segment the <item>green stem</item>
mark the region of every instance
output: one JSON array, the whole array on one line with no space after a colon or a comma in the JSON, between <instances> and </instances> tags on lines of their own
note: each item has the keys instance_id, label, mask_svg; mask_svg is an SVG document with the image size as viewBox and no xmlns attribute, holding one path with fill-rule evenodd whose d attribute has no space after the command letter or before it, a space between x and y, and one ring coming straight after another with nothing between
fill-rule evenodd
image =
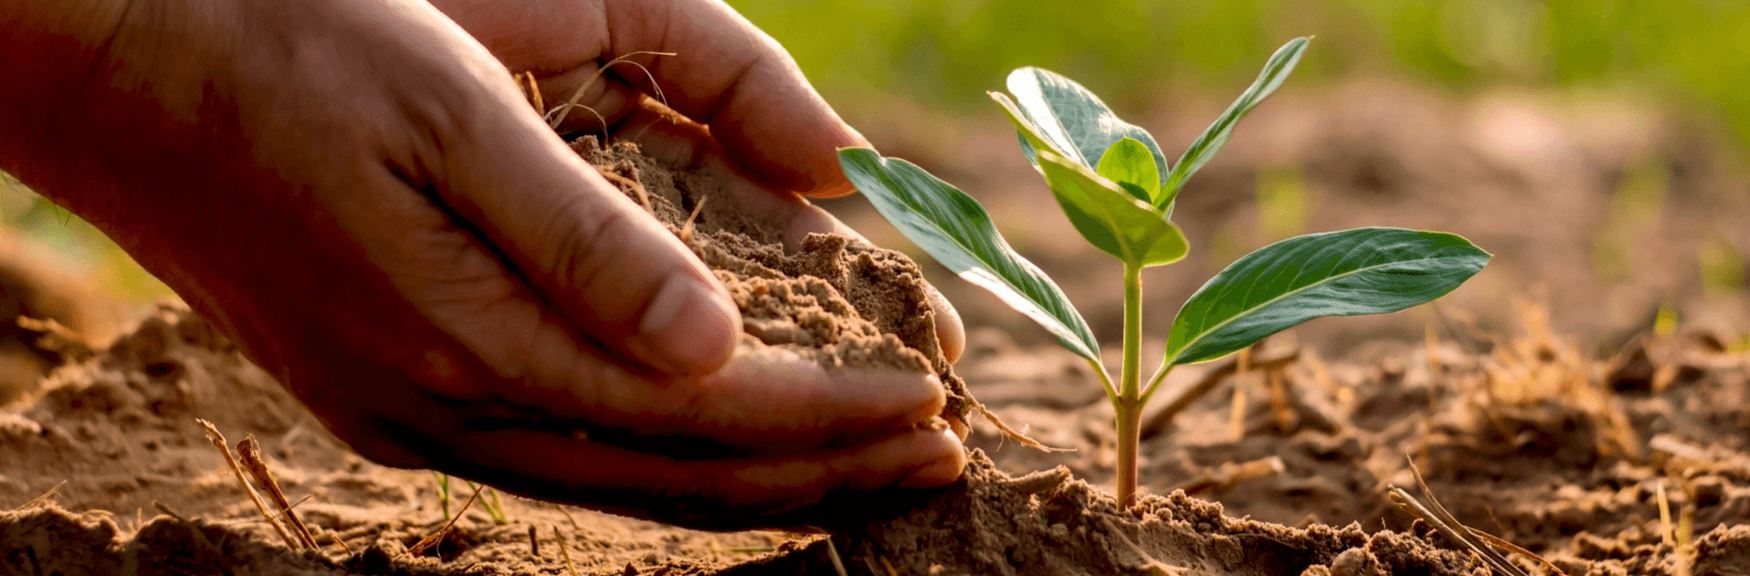
<instances>
[{"instance_id":1,"label":"green stem","mask_svg":"<svg viewBox=\"0 0 1750 576\"><path fill-rule=\"evenodd\" d=\"M1120 395L1124 399L1133 400L1138 398L1140 393L1141 288L1140 265L1127 264L1124 277L1125 287L1124 313L1123 354Z\"/></svg>"},{"instance_id":2,"label":"green stem","mask_svg":"<svg viewBox=\"0 0 1750 576\"><path fill-rule=\"evenodd\" d=\"M1118 397L1114 399L1118 437L1118 499L1126 507L1134 502L1137 485L1137 463L1140 426L1143 405L1140 386L1141 294L1140 265L1126 263L1125 271L1124 330L1122 370Z\"/></svg>"}]
</instances>

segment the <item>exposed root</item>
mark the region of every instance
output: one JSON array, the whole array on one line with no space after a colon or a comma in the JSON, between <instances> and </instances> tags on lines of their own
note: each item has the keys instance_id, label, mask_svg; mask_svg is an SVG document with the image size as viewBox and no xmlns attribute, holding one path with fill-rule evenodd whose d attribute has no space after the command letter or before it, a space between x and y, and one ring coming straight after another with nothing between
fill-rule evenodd
<instances>
[{"instance_id":1,"label":"exposed root","mask_svg":"<svg viewBox=\"0 0 1750 576\"><path fill-rule=\"evenodd\" d=\"M1050 453L1061 452L1070 452L1075 450L1068 448L1058 448L1047 446L1024 434L1009 427L994 413L968 394L967 399L972 408L998 429L1005 436L1027 447Z\"/></svg>"}]
</instances>

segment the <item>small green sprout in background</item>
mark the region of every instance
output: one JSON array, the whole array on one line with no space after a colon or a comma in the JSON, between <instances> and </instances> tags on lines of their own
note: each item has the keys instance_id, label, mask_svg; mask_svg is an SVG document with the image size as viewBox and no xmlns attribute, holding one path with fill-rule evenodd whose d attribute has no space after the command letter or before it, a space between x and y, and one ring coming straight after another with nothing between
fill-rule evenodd
<instances>
[{"instance_id":1,"label":"small green sprout in background","mask_svg":"<svg viewBox=\"0 0 1750 576\"><path fill-rule=\"evenodd\" d=\"M977 201L911 163L856 147L838 152L845 174L889 222L951 271L988 290L1051 332L1066 347L1093 366L1116 412L1118 439L1118 497L1126 506L1134 501L1137 483L1137 454L1142 408L1175 366L1216 359L1254 344L1264 337L1316 317L1387 313L1424 303L1449 293L1482 269L1491 256L1462 237L1444 233L1374 227L1298 236L1271 244L1237 260L1206 283L1183 305L1169 331L1164 364L1144 383L1140 375L1141 269L1176 262L1188 254L1188 242L1171 217L1175 201L1188 179L1220 150L1241 118L1281 85L1298 62L1309 40L1297 37L1273 54L1257 80L1171 164L1148 131L1119 119L1090 91L1061 75L1038 68L1018 68L1006 80L1010 94L990 93L1018 130L1021 149L1038 170L1074 227L1090 244L1125 263L1122 367L1115 383L1100 361L1099 345L1085 321L1049 277L1011 249Z\"/></svg>"},{"instance_id":2,"label":"small green sprout in background","mask_svg":"<svg viewBox=\"0 0 1750 576\"><path fill-rule=\"evenodd\" d=\"M464 480L473 491L478 492L485 490L485 498L481 498L481 504L489 516L496 525L507 525L508 517L495 489L488 487L482 487L470 481ZM438 494L444 521L448 521L451 515L450 506L450 476L436 471L431 471L438 488Z\"/></svg>"}]
</instances>

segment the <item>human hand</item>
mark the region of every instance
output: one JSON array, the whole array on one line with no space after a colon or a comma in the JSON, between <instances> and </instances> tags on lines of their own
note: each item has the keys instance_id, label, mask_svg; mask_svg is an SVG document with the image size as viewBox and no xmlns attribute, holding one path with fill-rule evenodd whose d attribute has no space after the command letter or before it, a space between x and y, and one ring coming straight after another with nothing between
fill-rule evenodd
<instances>
[{"instance_id":1,"label":"human hand","mask_svg":"<svg viewBox=\"0 0 1750 576\"><path fill-rule=\"evenodd\" d=\"M98 226L235 338L254 360L281 379L337 435L372 460L403 467L431 467L520 493L643 517L718 528L805 522L812 507L859 490L940 485L957 478L965 456L954 435L912 427L941 409L943 391L933 375L840 370L730 356L739 318L713 278L677 241L567 149L525 103L494 56L436 10L418 2L90 0L69 31L17 25L45 7L30 4L0 20L18 51L0 51L0 85L16 104L0 118L0 165ZM843 192L837 171L808 150L857 143L822 103L780 122L754 118L767 93L819 103L798 77L772 77L769 53L717 84L698 66L653 67L677 109L711 125L711 132L683 121L650 125L648 151L732 175L738 195L764 202L797 233L835 225L829 216L771 188ZM599 6L600 34L613 18L616 43L655 37L704 43L653 48L737 57L776 47L718 4L693 3L719 12L673 11L668 27L636 28ZM656 113L644 103L617 108L606 88L593 105L614 125ZM686 32L701 27L741 31L710 43ZM517 46L499 45L506 62L515 62ZM538 14L524 24L558 24ZM564 72L546 85L563 91Z\"/></svg>"}]
</instances>

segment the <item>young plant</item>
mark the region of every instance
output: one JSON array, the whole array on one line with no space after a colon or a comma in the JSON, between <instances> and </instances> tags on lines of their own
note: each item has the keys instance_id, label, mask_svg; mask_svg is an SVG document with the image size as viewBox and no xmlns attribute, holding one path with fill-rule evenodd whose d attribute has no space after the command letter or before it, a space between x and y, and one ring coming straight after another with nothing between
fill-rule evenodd
<instances>
[{"instance_id":1,"label":"young plant","mask_svg":"<svg viewBox=\"0 0 1750 576\"><path fill-rule=\"evenodd\" d=\"M1021 68L1008 75L1009 94L990 93L1018 130L1021 149L1040 173L1075 229L1091 244L1124 263L1123 353L1119 379L1114 382L1100 361L1099 344L1082 317L1048 276L1011 249L978 202L915 165L865 149L845 149L838 152L844 172L887 220L951 271L988 290L1051 332L1066 348L1086 359L1099 377L1116 413L1118 440L1118 496L1127 506L1135 498L1140 418L1145 404L1174 367L1218 358L1247 347L1269 335L1316 317L1387 313L1420 304L1449 293L1484 267L1491 255L1453 234L1375 227L1300 236L1266 246L1234 262L1199 289L1180 310L1169 332L1164 363L1144 384L1140 374L1142 268L1177 262L1189 251L1185 237L1169 217L1183 184L1225 144L1239 120L1283 83L1309 42L1298 37L1275 52L1256 81L1171 164L1154 140L1144 129L1122 121L1090 91L1063 76L1038 68Z\"/></svg>"}]
</instances>

